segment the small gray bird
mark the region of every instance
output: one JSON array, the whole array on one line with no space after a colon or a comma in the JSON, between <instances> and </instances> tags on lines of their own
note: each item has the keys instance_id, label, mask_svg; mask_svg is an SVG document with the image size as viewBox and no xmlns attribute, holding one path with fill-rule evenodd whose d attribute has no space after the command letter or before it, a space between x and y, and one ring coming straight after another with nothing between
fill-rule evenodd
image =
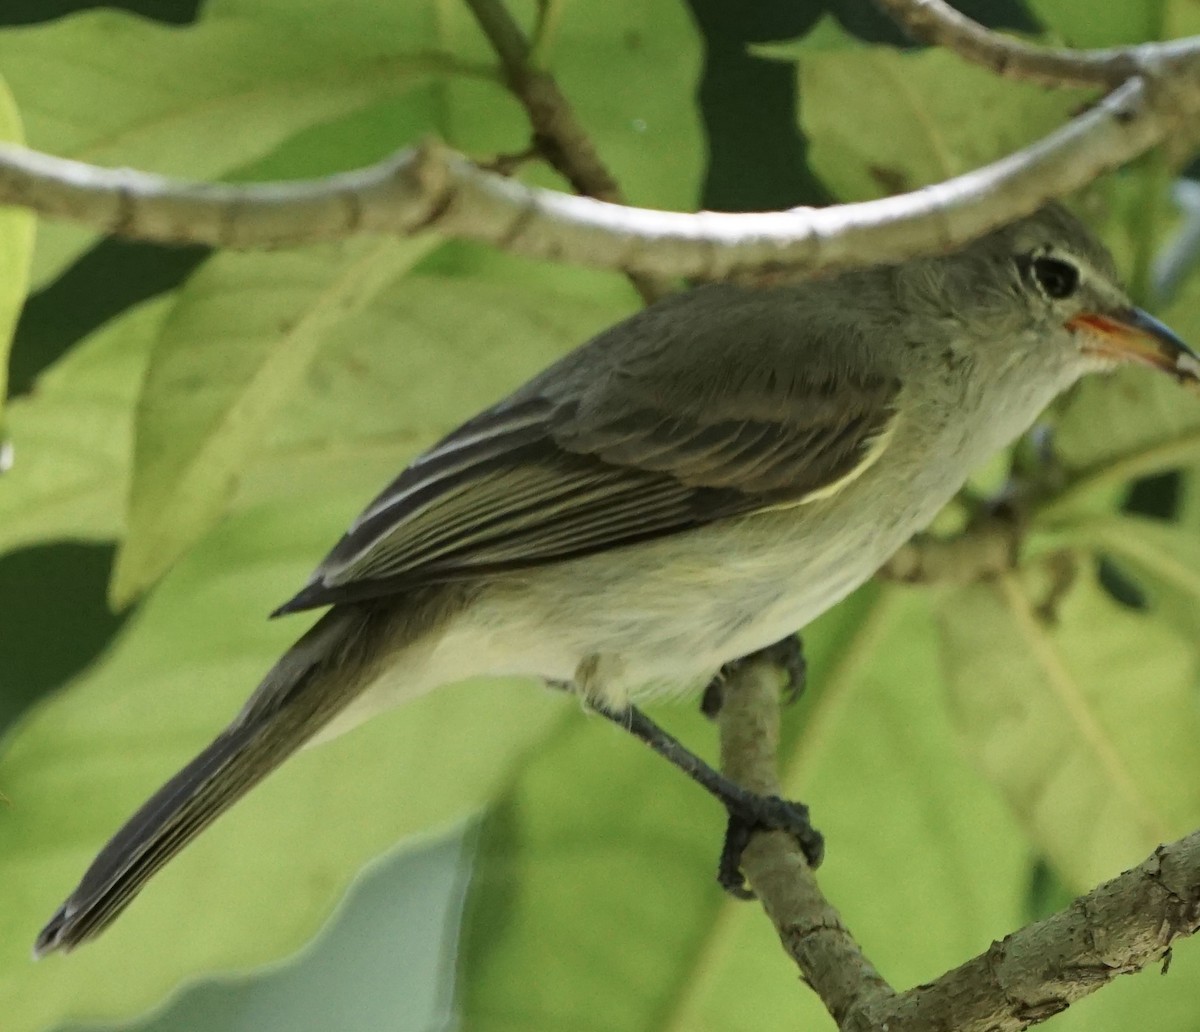
<instances>
[{"instance_id":1,"label":"small gray bird","mask_svg":"<svg viewBox=\"0 0 1200 1032\"><path fill-rule=\"evenodd\" d=\"M279 613L333 606L278 662L228 728L142 807L107 845L37 939L37 953L74 947L104 929L169 857L293 752L315 736L446 683L480 675L528 675L571 685L599 710L633 723L633 701L705 685L723 665L794 633L865 581L951 498L974 468L1025 430L1050 400L1085 374L1139 361L1195 384L1200 359L1167 328L1130 304L1108 252L1066 210L1054 205L949 255L765 287L707 285L666 299L595 337L414 460L362 513L302 589Z\"/></svg>"}]
</instances>

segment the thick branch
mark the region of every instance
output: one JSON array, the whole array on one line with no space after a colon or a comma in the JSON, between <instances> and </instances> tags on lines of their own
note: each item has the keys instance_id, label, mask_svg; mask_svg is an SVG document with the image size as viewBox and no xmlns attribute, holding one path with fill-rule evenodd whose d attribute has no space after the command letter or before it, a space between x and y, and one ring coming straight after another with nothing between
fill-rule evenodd
<instances>
[{"instance_id":1,"label":"thick branch","mask_svg":"<svg viewBox=\"0 0 1200 1032\"><path fill-rule=\"evenodd\" d=\"M743 857L743 868L790 955L844 1032L920 1032L952 1028L959 1032L1016 1032L1046 1019L1116 978L1167 958L1173 941L1200 931L1200 835L1200 831L1157 851L1142 864L1093 890L1062 911L993 943L986 951L930 983L896 995L860 951L834 909L822 895L796 844L782 832L755 835ZM741 664L725 686L720 721L723 771L755 792L778 793L775 765L779 722L779 676L766 661Z\"/></svg>"},{"instance_id":2,"label":"thick branch","mask_svg":"<svg viewBox=\"0 0 1200 1032\"><path fill-rule=\"evenodd\" d=\"M781 268L807 273L901 260L917 254L948 250L1078 188L1172 135L1197 134L1195 114L1200 107L1200 75L1163 90L1136 78L1045 139L984 168L908 194L856 204L767 214L679 213L632 208L532 187L483 171L435 142L399 153L375 165L322 179L282 183L225 185L180 182L130 170L102 169L9 146L0 148L0 201L80 222L102 231L163 242L189 242L248 249L307 244L368 232L409 234L429 229L523 254L622 271L711 280Z\"/></svg>"},{"instance_id":3,"label":"thick branch","mask_svg":"<svg viewBox=\"0 0 1200 1032\"><path fill-rule=\"evenodd\" d=\"M874 1032L885 1027L891 1032L926 1032L930 1029L953 1028L958 1032L1016 1032L1048 1018L1122 974L1129 974L1167 958L1172 942L1200 930L1200 831L1168 846L1162 846L1141 865L1096 888L1059 913L1009 935L978 956L927 985L917 987L880 1006L869 1005L843 1025L844 1032Z\"/></svg>"},{"instance_id":4,"label":"thick branch","mask_svg":"<svg viewBox=\"0 0 1200 1032\"><path fill-rule=\"evenodd\" d=\"M466 0L469 6L500 60L508 87L525 108L533 130L534 147L546 160L579 194L617 204L625 204L625 199L615 179L604 164L587 133L575 117L572 107L549 72L531 67L531 45L500 0ZM630 272L632 283L647 303L651 302L671 292L667 284L643 273Z\"/></svg>"},{"instance_id":5,"label":"thick branch","mask_svg":"<svg viewBox=\"0 0 1200 1032\"><path fill-rule=\"evenodd\" d=\"M758 833L744 851L742 867L788 953L840 1026L848 1015L885 1003L895 994L863 954L831 904L823 897L797 843L784 832ZM779 723L780 673L765 659L737 665L724 686L720 716L722 770L731 778L758 793L775 796L779 791L776 770Z\"/></svg>"},{"instance_id":6,"label":"thick branch","mask_svg":"<svg viewBox=\"0 0 1200 1032\"><path fill-rule=\"evenodd\" d=\"M1033 45L993 32L959 12L943 0L876 0L877 4L917 40L950 49L966 60L986 67L998 75L1054 86L1072 86L1113 88L1134 76L1146 74L1169 74L1174 64L1194 60L1194 41L1184 40L1125 47L1079 51Z\"/></svg>"}]
</instances>

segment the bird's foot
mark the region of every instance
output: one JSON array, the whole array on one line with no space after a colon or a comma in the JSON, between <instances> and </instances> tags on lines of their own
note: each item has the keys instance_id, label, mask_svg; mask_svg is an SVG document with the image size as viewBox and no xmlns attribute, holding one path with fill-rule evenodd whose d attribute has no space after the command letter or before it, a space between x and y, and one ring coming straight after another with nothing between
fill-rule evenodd
<instances>
[{"instance_id":1,"label":"bird's foot","mask_svg":"<svg viewBox=\"0 0 1200 1032\"><path fill-rule=\"evenodd\" d=\"M775 665L786 674L782 695L783 702L788 705L795 703L805 691L807 676L807 667L801 635L793 634L763 649L724 665L719 672L707 685L701 699L701 712L713 720L719 714L723 700L724 685L737 668L749 662L765 660Z\"/></svg>"},{"instance_id":2,"label":"bird's foot","mask_svg":"<svg viewBox=\"0 0 1200 1032\"><path fill-rule=\"evenodd\" d=\"M753 898L740 871L742 852L757 831L784 831L795 838L810 865L816 868L822 860L824 848L822 836L811 825L807 806L774 796L759 795L746 789L710 766L656 724L636 707L613 709L594 699L590 704L593 711L632 734L703 787L723 805L729 815L725 839L719 863L718 880L727 891L740 898Z\"/></svg>"},{"instance_id":3,"label":"bird's foot","mask_svg":"<svg viewBox=\"0 0 1200 1032\"><path fill-rule=\"evenodd\" d=\"M810 866L815 869L824 859L824 837L812 826L807 805L785 800L777 796L764 796L745 793L738 801L726 800L729 815L724 842L718 865L718 882L726 892L738 899L750 900L756 897L746 883L741 867L742 856L753 835L760 831L783 831L795 839Z\"/></svg>"}]
</instances>

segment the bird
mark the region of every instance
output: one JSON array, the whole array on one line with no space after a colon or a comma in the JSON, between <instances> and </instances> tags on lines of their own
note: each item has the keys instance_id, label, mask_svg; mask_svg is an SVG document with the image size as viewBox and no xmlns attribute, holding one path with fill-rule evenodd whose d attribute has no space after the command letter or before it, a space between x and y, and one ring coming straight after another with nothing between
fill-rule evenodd
<instances>
[{"instance_id":1,"label":"bird","mask_svg":"<svg viewBox=\"0 0 1200 1032\"><path fill-rule=\"evenodd\" d=\"M169 858L298 748L446 683L487 675L521 675L570 686L590 707L632 725L643 700L700 689L725 665L792 635L868 579L954 496L971 472L1025 431L1054 398L1085 375L1132 363L1149 366L1193 387L1200 382L1200 358L1172 331L1132 303L1103 244L1065 207L1052 203L953 252L826 275L703 284L667 297L593 337L414 459L357 517L298 593L272 615L327 609L275 664L231 723L116 832L36 939L36 955L72 948L102 932Z\"/></svg>"}]
</instances>

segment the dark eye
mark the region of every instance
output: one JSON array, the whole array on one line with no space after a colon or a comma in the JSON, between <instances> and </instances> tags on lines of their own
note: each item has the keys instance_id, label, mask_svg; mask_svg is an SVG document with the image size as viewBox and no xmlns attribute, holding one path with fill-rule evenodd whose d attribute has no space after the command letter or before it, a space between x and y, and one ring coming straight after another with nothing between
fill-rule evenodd
<instances>
[{"instance_id":1,"label":"dark eye","mask_svg":"<svg viewBox=\"0 0 1200 1032\"><path fill-rule=\"evenodd\" d=\"M1074 293L1079 284L1079 271L1075 266L1065 261L1049 257L1040 257L1033 260L1031 264L1032 275L1044 293L1051 299L1064 299Z\"/></svg>"}]
</instances>

